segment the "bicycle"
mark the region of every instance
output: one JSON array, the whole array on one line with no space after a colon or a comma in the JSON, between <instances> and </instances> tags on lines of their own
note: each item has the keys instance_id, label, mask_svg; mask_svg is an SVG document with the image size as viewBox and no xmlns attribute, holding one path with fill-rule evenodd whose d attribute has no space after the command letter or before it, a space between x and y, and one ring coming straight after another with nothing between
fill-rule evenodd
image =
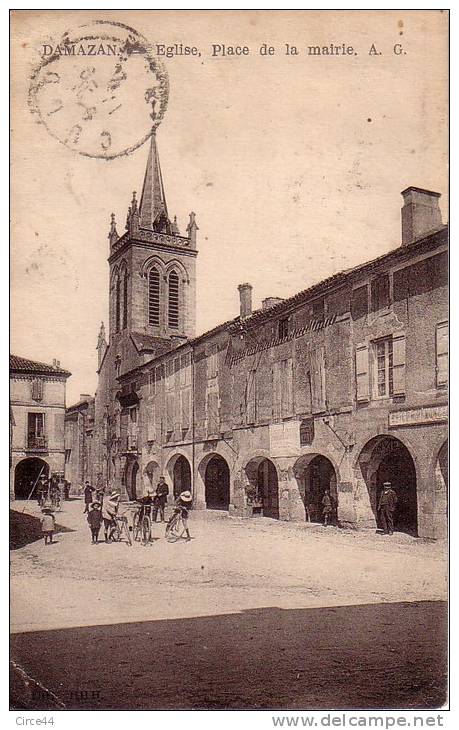
<instances>
[{"instance_id":1,"label":"bicycle","mask_svg":"<svg viewBox=\"0 0 459 730\"><path fill-rule=\"evenodd\" d=\"M116 542L122 542L124 538L129 546L133 545L132 544L129 528L127 517L124 515L115 515L114 518L116 524L112 529L110 536L111 541Z\"/></svg>"},{"instance_id":2,"label":"bicycle","mask_svg":"<svg viewBox=\"0 0 459 730\"><path fill-rule=\"evenodd\" d=\"M150 543L152 534L151 519L149 513L143 508L140 506L134 514L133 521L133 537L135 541L141 541L143 546L144 546ZM141 518L142 511L143 513Z\"/></svg>"},{"instance_id":3,"label":"bicycle","mask_svg":"<svg viewBox=\"0 0 459 730\"><path fill-rule=\"evenodd\" d=\"M171 518L166 526L165 536L168 542L175 542L183 537L186 529L182 517L181 510L177 510Z\"/></svg>"}]
</instances>

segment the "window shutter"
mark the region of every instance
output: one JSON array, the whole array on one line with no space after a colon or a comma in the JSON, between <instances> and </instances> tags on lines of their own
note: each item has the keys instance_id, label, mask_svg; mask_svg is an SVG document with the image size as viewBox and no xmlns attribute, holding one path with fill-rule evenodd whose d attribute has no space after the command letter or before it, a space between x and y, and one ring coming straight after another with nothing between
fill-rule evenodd
<instances>
[{"instance_id":1,"label":"window shutter","mask_svg":"<svg viewBox=\"0 0 459 730\"><path fill-rule=\"evenodd\" d=\"M186 429L190 427L190 388L181 391L181 423L182 429Z\"/></svg>"},{"instance_id":2,"label":"window shutter","mask_svg":"<svg viewBox=\"0 0 459 730\"><path fill-rule=\"evenodd\" d=\"M366 402L370 400L369 385L368 348L367 344L361 344L356 346L355 355L356 388L356 396L357 402Z\"/></svg>"},{"instance_id":3,"label":"window shutter","mask_svg":"<svg viewBox=\"0 0 459 730\"><path fill-rule=\"evenodd\" d=\"M40 401L42 400L43 394L43 381L39 380L34 380L32 383L32 396L33 400Z\"/></svg>"},{"instance_id":4,"label":"window shutter","mask_svg":"<svg viewBox=\"0 0 459 730\"><path fill-rule=\"evenodd\" d=\"M321 412L326 409L325 394L325 372L324 351L323 347L311 349L310 359L312 408L313 413Z\"/></svg>"},{"instance_id":5,"label":"window shutter","mask_svg":"<svg viewBox=\"0 0 459 730\"><path fill-rule=\"evenodd\" d=\"M281 417L282 393L281 392L281 362L275 362L272 367L273 389L273 415L274 419L280 419Z\"/></svg>"},{"instance_id":6,"label":"window shutter","mask_svg":"<svg viewBox=\"0 0 459 730\"><path fill-rule=\"evenodd\" d=\"M288 417L293 415L293 362L291 358L281 362L282 368L282 417Z\"/></svg>"},{"instance_id":7,"label":"window shutter","mask_svg":"<svg viewBox=\"0 0 459 730\"><path fill-rule=\"evenodd\" d=\"M219 431L219 420L218 397L218 393L208 393L207 400L207 429L208 435L216 435Z\"/></svg>"},{"instance_id":8,"label":"window shutter","mask_svg":"<svg viewBox=\"0 0 459 730\"><path fill-rule=\"evenodd\" d=\"M437 386L443 386L447 384L448 380L448 323L442 323L436 326L436 380Z\"/></svg>"},{"instance_id":9,"label":"window shutter","mask_svg":"<svg viewBox=\"0 0 459 730\"><path fill-rule=\"evenodd\" d=\"M120 414L120 433L122 448L124 451L127 447L128 423L128 413L129 412L125 411Z\"/></svg>"},{"instance_id":10,"label":"window shutter","mask_svg":"<svg viewBox=\"0 0 459 730\"><path fill-rule=\"evenodd\" d=\"M393 338L392 346L393 356L393 395L404 395L406 390L405 383L405 358L406 342L405 335Z\"/></svg>"},{"instance_id":11,"label":"window shutter","mask_svg":"<svg viewBox=\"0 0 459 730\"><path fill-rule=\"evenodd\" d=\"M156 406L154 403L148 408L147 421L147 441L156 441Z\"/></svg>"},{"instance_id":12,"label":"window shutter","mask_svg":"<svg viewBox=\"0 0 459 730\"><path fill-rule=\"evenodd\" d=\"M247 423L250 424L255 422L256 418L256 371L253 369L247 373L246 398L246 407Z\"/></svg>"},{"instance_id":13,"label":"window shutter","mask_svg":"<svg viewBox=\"0 0 459 730\"><path fill-rule=\"evenodd\" d=\"M174 425L174 391L170 391L166 393L166 431L169 433L173 431Z\"/></svg>"}]
</instances>

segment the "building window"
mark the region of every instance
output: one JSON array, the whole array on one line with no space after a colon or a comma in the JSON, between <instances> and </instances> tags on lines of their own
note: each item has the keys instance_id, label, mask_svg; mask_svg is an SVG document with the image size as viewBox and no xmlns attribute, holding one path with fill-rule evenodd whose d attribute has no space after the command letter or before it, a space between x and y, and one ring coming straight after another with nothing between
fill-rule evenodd
<instances>
[{"instance_id":1,"label":"building window","mask_svg":"<svg viewBox=\"0 0 459 730\"><path fill-rule=\"evenodd\" d=\"M125 270L123 281L123 328L127 328L128 302L128 275Z\"/></svg>"},{"instance_id":2,"label":"building window","mask_svg":"<svg viewBox=\"0 0 459 730\"><path fill-rule=\"evenodd\" d=\"M120 356L116 356L118 357L115 360L115 377L119 377L121 373L121 360Z\"/></svg>"},{"instance_id":3,"label":"building window","mask_svg":"<svg viewBox=\"0 0 459 730\"><path fill-rule=\"evenodd\" d=\"M168 311L168 317L169 327L174 328L179 328L179 278L176 272L172 271L169 276L169 288Z\"/></svg>"},{"instance_id":4,"label":"building window","mask_svg":"<svg viewBox=\"0 0 459 730\"><path fill-rule=\"evenodd\" d=\"M191 352L181 356L181 385L186 386L191 384Z\"/></svg>"},{"instance_id":5,"label":"building window","mask_svg":"<svg viewBox=\"0 0 459 730\"><path fill-rule=\"evenodd\" d=\"M371 285L371 311L376 312L389 307L390 303L390 283L389 274L385 273L372 280Z\"/></svg>"},{"instance_id":6,"label":"building window","mask_svg":"<svg viewBox=\"0 0 459 730\"><path fill-rule=\"evenodd\" d=\"M71 456L71 449L66 449L65 452L65 462L66 464L70 462Z\"/></svg>"},{"instance_id":7,"label":"building window","mask_svg":"<svg viewBox=\"0 0 459 730\"><path fill-rule=\"evenodd\" d=\"M436 385L441 388L446 386L448 382L448 322L444 322L436 325Z\"/></svg>"},{"instance_id":8,"label":"building window","mask_svg":"<svg viewBox=\"0 0 459 730\"><path fill-rule=\"evenodd\" d=\"M45 413L28 413L28 448L42 448L46 446L45 429Z\"/></svg>"},{"instance_id":9,"label":"building window","mask_svg":"<svg viewBox=\"0 0 459 730\"><path fill-rule=\"evenodd\" d=\"M120 327L120 279L118 275L116 280L115 295L115 331L119 333Z\"/></svg>"},{"instance_id":10,"label":"building window","mask_svg":"<svg viewBox=\"0 0 459 730\"><path fill-rule=\"evenodd\" d=\"M252 424L256 422L257 412L256 414L257 406L257 391L256 370L252 369L247 372L246 395L245 397L246 401L246 409L247 423Z\"/></svg>"},{"instance_id":11,"label":"building window","mask_svg":"<svg viewBox=\"0 0 459 730\"><path fill-rule=\"evenodd\" d=\"M316 299L312 304L312 315L313 319L318 319L323 320L324 316L325 308L325 304L324 299Z\"/></svg>"},{"instance_id":12,"label":"building window","mask_svg":"<svg viewBox=\"0 0 459 730\"><path fill-rule=\"evenodd\" d=\"M148 312L148 319L149 325L158 326L160 319L160 278L158 270L156 268L152 268L149 272L148 285L148 297L149 295L148 303L149 307Z\"/></svg>"},{"instance_id":13,"label":"building window","mask_svg":"<svg viewBox=\"0 0 459 730\"><path fill-rule=\"evenodd\" d=\"M374 387L374 397L388 397L393 395L393 349L392 338L386 338L373 343L373 349L375 370Z\"/></svg>"},{"instance_id":14,"label":"building window","mask_svg":"<svg viewBox=\"0 0 459 730\"><path fill-rule=\"evenodd\" d=\"M149 395L154 395L156 392L156 373L155 369L154 369L149 372L148 378L149 388Z\"/></svg>"},{"instance_id":15,"label":"building window","mask_svg":"<svg viewBox=\"0 0 459 730\"><path fill-rule=\"evenodd\" d=\"M32 382L32 399L36 401L41 401L43 398L43 381L38 379Z\"/></svg>"},{"instance_id":16,"label":"building window","mask_svg":"<svg viewBox=\"0 0 459 730\"><path fill-rule=\"evenodd\" d=\"M279 322L278 329L278 333L279 339L283 340L284 339L288 337L289 331L289 317L282 319Z\"/></svg>"},{"instance_id":17,"label":"building window","mask_svg":"<svg viewBox=\"0 0 459 730\"><path fill-rule=\"evenodd\" d=\"M273 415L275 419L287 418L293 415L293 360L290 358L285 360L274 363L272 372L273 380Z\"/></svg>"},{"instance_id":18,"label":"building window","mask_svg":"<svg viewBox=\"0 0 459 730\"><path fill-rule=\"evenodd\" d=\"M213 378L217 377L218 373L218 346L215 344L210 347L210 352L207 359L207 373L209 378Z\"/></svg>"}]
</instances>

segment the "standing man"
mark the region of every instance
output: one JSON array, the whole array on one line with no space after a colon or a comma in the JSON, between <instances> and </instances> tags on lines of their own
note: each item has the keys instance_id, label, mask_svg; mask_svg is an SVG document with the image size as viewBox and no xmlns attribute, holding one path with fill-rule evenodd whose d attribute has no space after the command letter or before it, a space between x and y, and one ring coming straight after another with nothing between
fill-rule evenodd
<instances>
[{"instance_id":1,"label":"standing man","mask_svg":"<svg viewBox=\"0 0 459 730\"><path fill-rule=\"evenodd\" d=\"M156 518L157 511L159 508L160 516L160 522L165 522L165 506L167 502L167 498L169 493L169 488L165 480L164 476L160 476L160 480L159 481L156 490L155 500L154 519L156 523Z\"/></svg>"},{"instance_id":2,"label":"standing man","mask_svg":"<svg viewBox=\"0 0 459 730\"><path fill-rule=\"evenodd\" d=\"M84 492L85 508L84 513L88 513L89 511L90 504L91 504L93 500L93 496L94 488L90 485L89 481L86 481L85 484Z\"/></svg>"},{"instance_id":3,"label":"standing man","mask_svg":"<svg viewBox=\"0 0 459 730\"><path fill-rule=\"evenodd\" d=\"M392 488L391 482L384 482L383 486L383 490L380 497L378 507L383 533L386 534L392 535L394 530L394 514L397 503L397 497L396 493Z\"/></svg>"}]
</instances>

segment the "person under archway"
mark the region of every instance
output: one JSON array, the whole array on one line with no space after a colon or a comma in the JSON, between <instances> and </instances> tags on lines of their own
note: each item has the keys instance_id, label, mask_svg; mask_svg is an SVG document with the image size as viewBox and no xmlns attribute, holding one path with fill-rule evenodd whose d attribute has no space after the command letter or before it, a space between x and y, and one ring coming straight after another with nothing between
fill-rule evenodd
<instances>
[{"instance_id":1,"label":"person under archway","mask_svg":"<svg viewBox=\"0 0 459 730\"><path fill-rule=\"evenodd\" d=\"M386 534L392 535L394 530L394 515L398 500L396 492L392 488L391 482L383 482L383 490L380 497L378 507L383 533Z\"/></svg>"}]
</instances>

